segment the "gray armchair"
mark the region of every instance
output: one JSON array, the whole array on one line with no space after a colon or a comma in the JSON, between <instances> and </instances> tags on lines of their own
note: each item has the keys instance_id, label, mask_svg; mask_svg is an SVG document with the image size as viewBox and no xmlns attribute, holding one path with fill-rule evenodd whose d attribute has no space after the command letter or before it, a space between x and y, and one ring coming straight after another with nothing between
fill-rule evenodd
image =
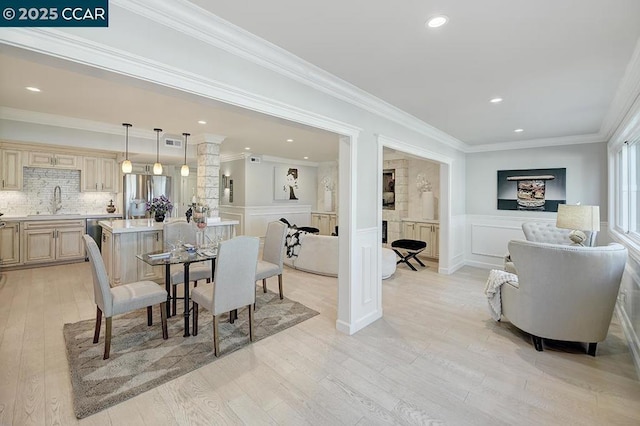
<instances>
[{"instance_id":1,"label":"gray armchair","mask_svg":"<svg viewBox=\"0 0 640 426\"><path fill-rule=\"evenodd\" d=\"M553 244L570 245L574 244L569 237L571 230L559 228L553 222L524 222L522 225L523 232L527 241ZM596 243L596 237L597 233L589 231L583 231L587 238L584 242L584 246L593 247ZM504 260L504 270L511 273L517 274L516 268L511 260L510 255L507 255Z\"/></svg>"},{"instance_id":2,"label":"gray armchair","mask_svg":"<svg viewBox=\"0 0 640 426\"><path fill-rule=\"evenodd\" d=\"M518 283L505 283L501 288L502 313L513 325L532 335L533 344L538 351L542 351L542 338L566 341L588 342L588 354L595 356L597 342L603 341L607 335L627 257L627 249L618 244L596 247L572 246L512 240L508 245L512 260L518 272Z\"/></svg>"},{"instance_id":3,"label":"gray armchair","mask_svg":"<svg viewBox=\"0 0 640 426\"><path fill-rule=\"evenodd\" d=\"M562 244L569 245L573 244L569 237L571 230L567 229L558 228L555 223L549 222L526 222L521 225L527 241L555 244ZM584 246L595 247L597 233L589 231L584 231L586 238L584 242Z\"/></svg>"}]
</instances>

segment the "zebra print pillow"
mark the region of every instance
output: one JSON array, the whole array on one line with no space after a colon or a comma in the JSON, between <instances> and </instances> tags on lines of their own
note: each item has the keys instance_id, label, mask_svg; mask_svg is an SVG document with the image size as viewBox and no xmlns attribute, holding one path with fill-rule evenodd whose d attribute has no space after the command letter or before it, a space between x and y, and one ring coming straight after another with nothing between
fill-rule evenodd
<instances>
[{"instance_id":1,"label":"zebra print pillow","mask_svg":"<svg viewBox=\"0 0 640 426\"><path fill-rule=\"evenodd\" d=\"M301 230L294 226L288 229L288 233L285 240L286 254L288 258L297 257L301 246L300 240L304 235L309 233Z\"/></svg>"}]
</instances>

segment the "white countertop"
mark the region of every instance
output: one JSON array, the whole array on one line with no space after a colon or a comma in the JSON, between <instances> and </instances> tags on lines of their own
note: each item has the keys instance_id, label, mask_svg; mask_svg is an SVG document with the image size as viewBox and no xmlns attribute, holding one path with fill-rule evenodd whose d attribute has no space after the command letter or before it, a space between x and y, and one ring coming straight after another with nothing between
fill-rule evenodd
<instances>
[{"instance_id":1,"label":"white countertop","mask_svg":"<svg viewBox=\"0 0 640 426\"><path fill-rule=\"evenodd\" d=\"M163 229L164 222L157 222L153 219L130 219L126 220L108 220L100 221L99 225L108 230L114 234L137 232L154 231ZM209 223L206 227L223 226L229 226L238 225L240 221L232 220L222 220L218 222Z\"/></svg>"},{"instance_id":2,"label":"white countertop","mask_svg":"<svg viewBox=\"0 0 640 426\"><path fill-rule=\"evenodd\" d=\"M54 215L50 214L27 215L19 216L18 215L12 216L6 215L0 216L0 220L7 221L33 221L56 220L72 220L76 219L99 218L120 218L124 215L117 213L107 214L109 213L83 214L78 213L70 214L65 214L63 213Z\"/></svg>"},{"instance_id":3,"label":"white countertop","mask_svg":"<svg viewBox=\"0 0 640 426\"><path fill-rule=\"evenodd\" d=\"M439 222L440 221L436 219L432 219L412 218L404 218L400 220L402 221L417 222L429 223L438 224Z\"/></svg>"}]
</instances>

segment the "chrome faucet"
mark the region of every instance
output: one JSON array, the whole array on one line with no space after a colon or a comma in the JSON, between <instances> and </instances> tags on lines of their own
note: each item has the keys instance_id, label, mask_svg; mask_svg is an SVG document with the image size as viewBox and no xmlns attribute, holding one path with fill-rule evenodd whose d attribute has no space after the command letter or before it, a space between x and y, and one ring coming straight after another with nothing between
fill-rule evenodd
<instances>
[{"instance_id":1,"label":"chrome faucet","mask_svg":"<svg viewBox=\"0 0 640 426\"><path fill-rule=\"evenodd\" d=\"M53 200L53 214L56 214L62 207L62 201L61 190L60 186L56 186L54 189Z\"/></svg>"}]
</instances>

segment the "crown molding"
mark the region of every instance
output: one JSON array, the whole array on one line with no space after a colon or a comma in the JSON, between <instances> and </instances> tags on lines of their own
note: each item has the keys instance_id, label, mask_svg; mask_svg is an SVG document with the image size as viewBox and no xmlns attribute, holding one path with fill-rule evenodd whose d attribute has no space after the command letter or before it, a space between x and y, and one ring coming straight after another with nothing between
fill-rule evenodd
<instances>
[{"instance_id":1,"label":"crown molding","mask_svg":"<svg viewBox=\"0 0 640 426\"><path fill-rule=\"evenodd\" d=\"M53 126L91 132L102 133L121 136L125 134L122 125L117 125L106 123L45 113L29 111L7 107L0 107L0 119L22 122L33 124ZM129 136L144 139L156 139L154 131L131 127L129 131Z\"/></svg>"},{"instance_id":2,"label":"crown molding","mask_svg":"<svg viewBox=\"0 0 640 426\"><path fill-rule=\"evenodd\" d=\"M633 109L633 105L640 99L640 40L639 38L631 58L627 66L623 77L603 122L599 133L605 136L607 140L610 140L618 129L628 116L629 112Z\"/></svg>"},{"instance_id":3,"label":"crown molding","mask_svg":"<svg viewBox=\"0 0 640 426\"><path fill-rule=\"evenodd\" d=\"M469 147L459 140L390 104L273 44L209 12L186 0L174 0L170 2L159 2L152 0L111 0L113 4L202 41L206 43L311 87L374 114L383 117L455 149L463 151Z\"/></svg>"},{"instance_id":4,"label":"crown molding","mask_svg":"<svg viewBox=\"0 0 640 426\"><path fill-rule=\"evenodd\" d=\"M326 130L356 138L362 129L344 122L291 105L271 98L259 95L153 60L67 33L50 28L32 27L34 28L18 28L0 29L0 42L13 46L127 76L155 84L214 99L225 103Z\"/></svg>"},{"instance_id":5,"label":"crown molding","mask_svg":"<svg viewBox=\"0 0 640 426\"><path fill-rule=\"evenodd\" d=\"M203 133L199 134L192 135L191 141L195 144L206 143L221 144L226 138L226 136L209 133Z\"/></svg>"},{"instance_id":6,"label":"crown molding","mask_svg":"<svg viewBox=\"0 0 640 426\"><path fill-rule=\"evenodd\" d=\"M273 156L264 155L260 156L262 160L274 163L279 163L293 165L307 166L314 167L318 167L319 163L310 161L303 160L293 159L279 157Z\"/></svg>"},{"instance_id":7,"label":"crown molding","mask_svg":"<svg viewBox=\"0 0 640 426\"><path fill-rule=\"evenodd\" d=\"M220 157L220 163L235 161L240 160L244 160L250 157L251 155L250 153L242 152L241 153L229 154L221 154Z\"/></svg>"},{"instance_id":8,"label":"crown molding","mask_svg":"<svg viewBox=\"0 0 640 426\"><path fill-rule=\"evenodd\" d=\"M592 134L567 136L563 137L550 138L532 139L520 141L513 141L491 144L478 145L469 147L465 153L473 153L497 151L536 148L554 146L571 145L597 143L603 143L607 142L607 138L599 133Z\"/></svg>"}]
</instances>

